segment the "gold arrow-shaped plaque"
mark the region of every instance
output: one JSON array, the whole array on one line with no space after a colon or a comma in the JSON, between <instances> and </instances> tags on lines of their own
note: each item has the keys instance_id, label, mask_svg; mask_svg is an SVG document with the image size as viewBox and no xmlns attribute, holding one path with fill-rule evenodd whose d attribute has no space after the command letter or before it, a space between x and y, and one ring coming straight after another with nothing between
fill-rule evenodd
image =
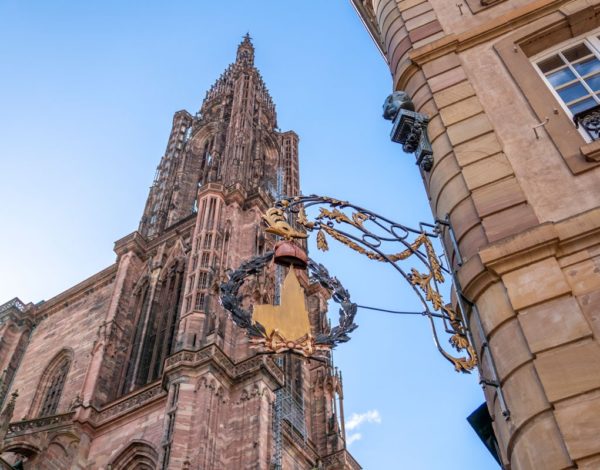
<instances>
[{"instance_id":1,"label":"gold arrow-shaped plaque","mask_svg":"<svg viewBox=\"0 0 600 470\"><path fill-rule=\"evenodd\" d=\"M274 352L281 352L287 350L293 350L307 356L311 356L315 349L314 339L311 333L309 313L306 307L305 294L297 278L293 268L290 268L282 286L280 305L255 305L253 311L253 321L260 324L265 328L266 338L251 340L256 345L260 345Z\"/></svg>"}]
</instances>

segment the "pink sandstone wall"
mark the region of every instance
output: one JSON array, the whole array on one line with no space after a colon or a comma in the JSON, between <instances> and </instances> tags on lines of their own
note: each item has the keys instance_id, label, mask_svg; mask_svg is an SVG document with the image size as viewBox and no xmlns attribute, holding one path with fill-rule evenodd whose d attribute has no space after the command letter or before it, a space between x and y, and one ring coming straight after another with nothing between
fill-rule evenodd
<instances>
[{"instance_id":1,"label":"pink sandstone wall","mask_svg":"<svg viewBox=\"0 0 600 470\"><path fill-rule=\"evenodd\" d=\"M112 285L108 284L70 303L68 299L51 315L39 323L33 333L22 362L26 367L19 368L11 390L19 390L19 395L13 416L18 419L33 418L30 414L30 407L42 373L53 358L62 350L66 348L72 351L73 359L59 404L58 412L66 412L76 396L81 394L83 383L90 358L90 353L98 334L98 330L106 313L112 290Z\"/></svg>"}]
</instances>

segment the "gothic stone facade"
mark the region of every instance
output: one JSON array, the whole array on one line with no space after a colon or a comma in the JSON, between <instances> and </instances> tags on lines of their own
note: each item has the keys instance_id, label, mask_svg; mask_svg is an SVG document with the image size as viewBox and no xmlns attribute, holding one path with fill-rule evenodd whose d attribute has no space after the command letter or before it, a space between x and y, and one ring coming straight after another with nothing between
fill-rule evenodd
<instances>
[{"instance_id":1,"label":"gothic stone facade","mask_svg":"<svg viewBox=\"0 0 600 470\"><path fill-rule=\"evenodd\" d=\"M22 460L25 469L271 469L277 464L277 441L283 469L360 469L344 446L341 378L330 365L286 356L281 364L252 350L243 331L232 323L218 301L218 289L228 270L236 269L241 262L273 248L276 239L261 230L261 214L272 204L275 193L294 194L299 192L298 137L294 132L278 132L274 105L254 62L254 48L247 36L238 47L236 60L212 86L196 116L184 111L176 112L166 151L159 165L138 230L116 242L117 263L44 303L25 306L17 300L0 308L0 364L3 400L18 389L11 423L3 443L2 465ZM325 315L328 293L299 273L307 294L312 326L315 332L328 327ZM273 303L275 291L273 269L248 281L245 293L249 303ZM275 432L273 407L278 393L282 396L281 432Z\"/></svg>"},{"instance_id":2,"label":"gothic stone facade","mask_svg":"<svg viewBox=\"0 0 600 470\"><path fill-rule=\"evenodd\" d=\"M462 263L449 239L445 239L465 296L478 307L466 313L476 337L482 378L492 379L494 367L511 416L503 417L498 388L488 385L484 391L505 469L600 469L600 146L598 142L600 47L600 2L596 0L465 0L457 3L444 0L352 0L359 14L390 66L395 90L404 90L412 97L417 111L430 116L429 135L434 151L434 168L421 174L436 218L449 216L455 232ZM483 335L477 333L477 315L481 319Z\"/></svg>"}]
</instances>

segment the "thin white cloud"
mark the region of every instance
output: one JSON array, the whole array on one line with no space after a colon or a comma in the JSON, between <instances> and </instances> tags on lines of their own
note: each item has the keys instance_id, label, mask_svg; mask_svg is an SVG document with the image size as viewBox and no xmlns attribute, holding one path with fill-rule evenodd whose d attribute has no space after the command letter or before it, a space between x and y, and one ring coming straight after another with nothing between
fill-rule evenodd
<instances>
[{"instance_id":1,"label":"thin white cloud","mask_svg":"<svg viewBox=\"0 0 600 470\"><path fill-rule=\"evenodd\" d=\"M375 409L376 410L371 410L364 413L356 414L358 413L353 413L350 418L346 423L346 429L351 431L356 429L364 423L381 423L381 417L379 411ZM360 437L357 439L356 440L360 439Z\"/></svg>"},{"instance_id":2,"label":"thin white cloud","mask_svg":"<svg viewBox=\"0 0 600 470\"><path fill-rule=\"evenodd\" d=\"M349 446L356 441L360 440L362 438L362 434L360 433L351 433L347 438L347 445Z\"/></svg>"}]
</instances>

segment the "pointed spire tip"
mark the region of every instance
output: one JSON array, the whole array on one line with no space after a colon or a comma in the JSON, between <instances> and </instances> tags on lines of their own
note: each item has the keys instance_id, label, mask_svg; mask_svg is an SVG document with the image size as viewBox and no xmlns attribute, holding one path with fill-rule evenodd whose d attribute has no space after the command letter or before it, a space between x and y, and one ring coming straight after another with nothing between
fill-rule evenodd
<instances>
[{"instance_id":1,"label":"pointed spire tip","mask_svg":"<svg viewBox=\"0 0 600 470\"><path fill-rule=\"evenodd\" d=\"M248 31L243 37L243 39L240 45L240 46L245 45L249 46L253 48L252 38L249 33Z\"/></svg>"}]
</instances>

